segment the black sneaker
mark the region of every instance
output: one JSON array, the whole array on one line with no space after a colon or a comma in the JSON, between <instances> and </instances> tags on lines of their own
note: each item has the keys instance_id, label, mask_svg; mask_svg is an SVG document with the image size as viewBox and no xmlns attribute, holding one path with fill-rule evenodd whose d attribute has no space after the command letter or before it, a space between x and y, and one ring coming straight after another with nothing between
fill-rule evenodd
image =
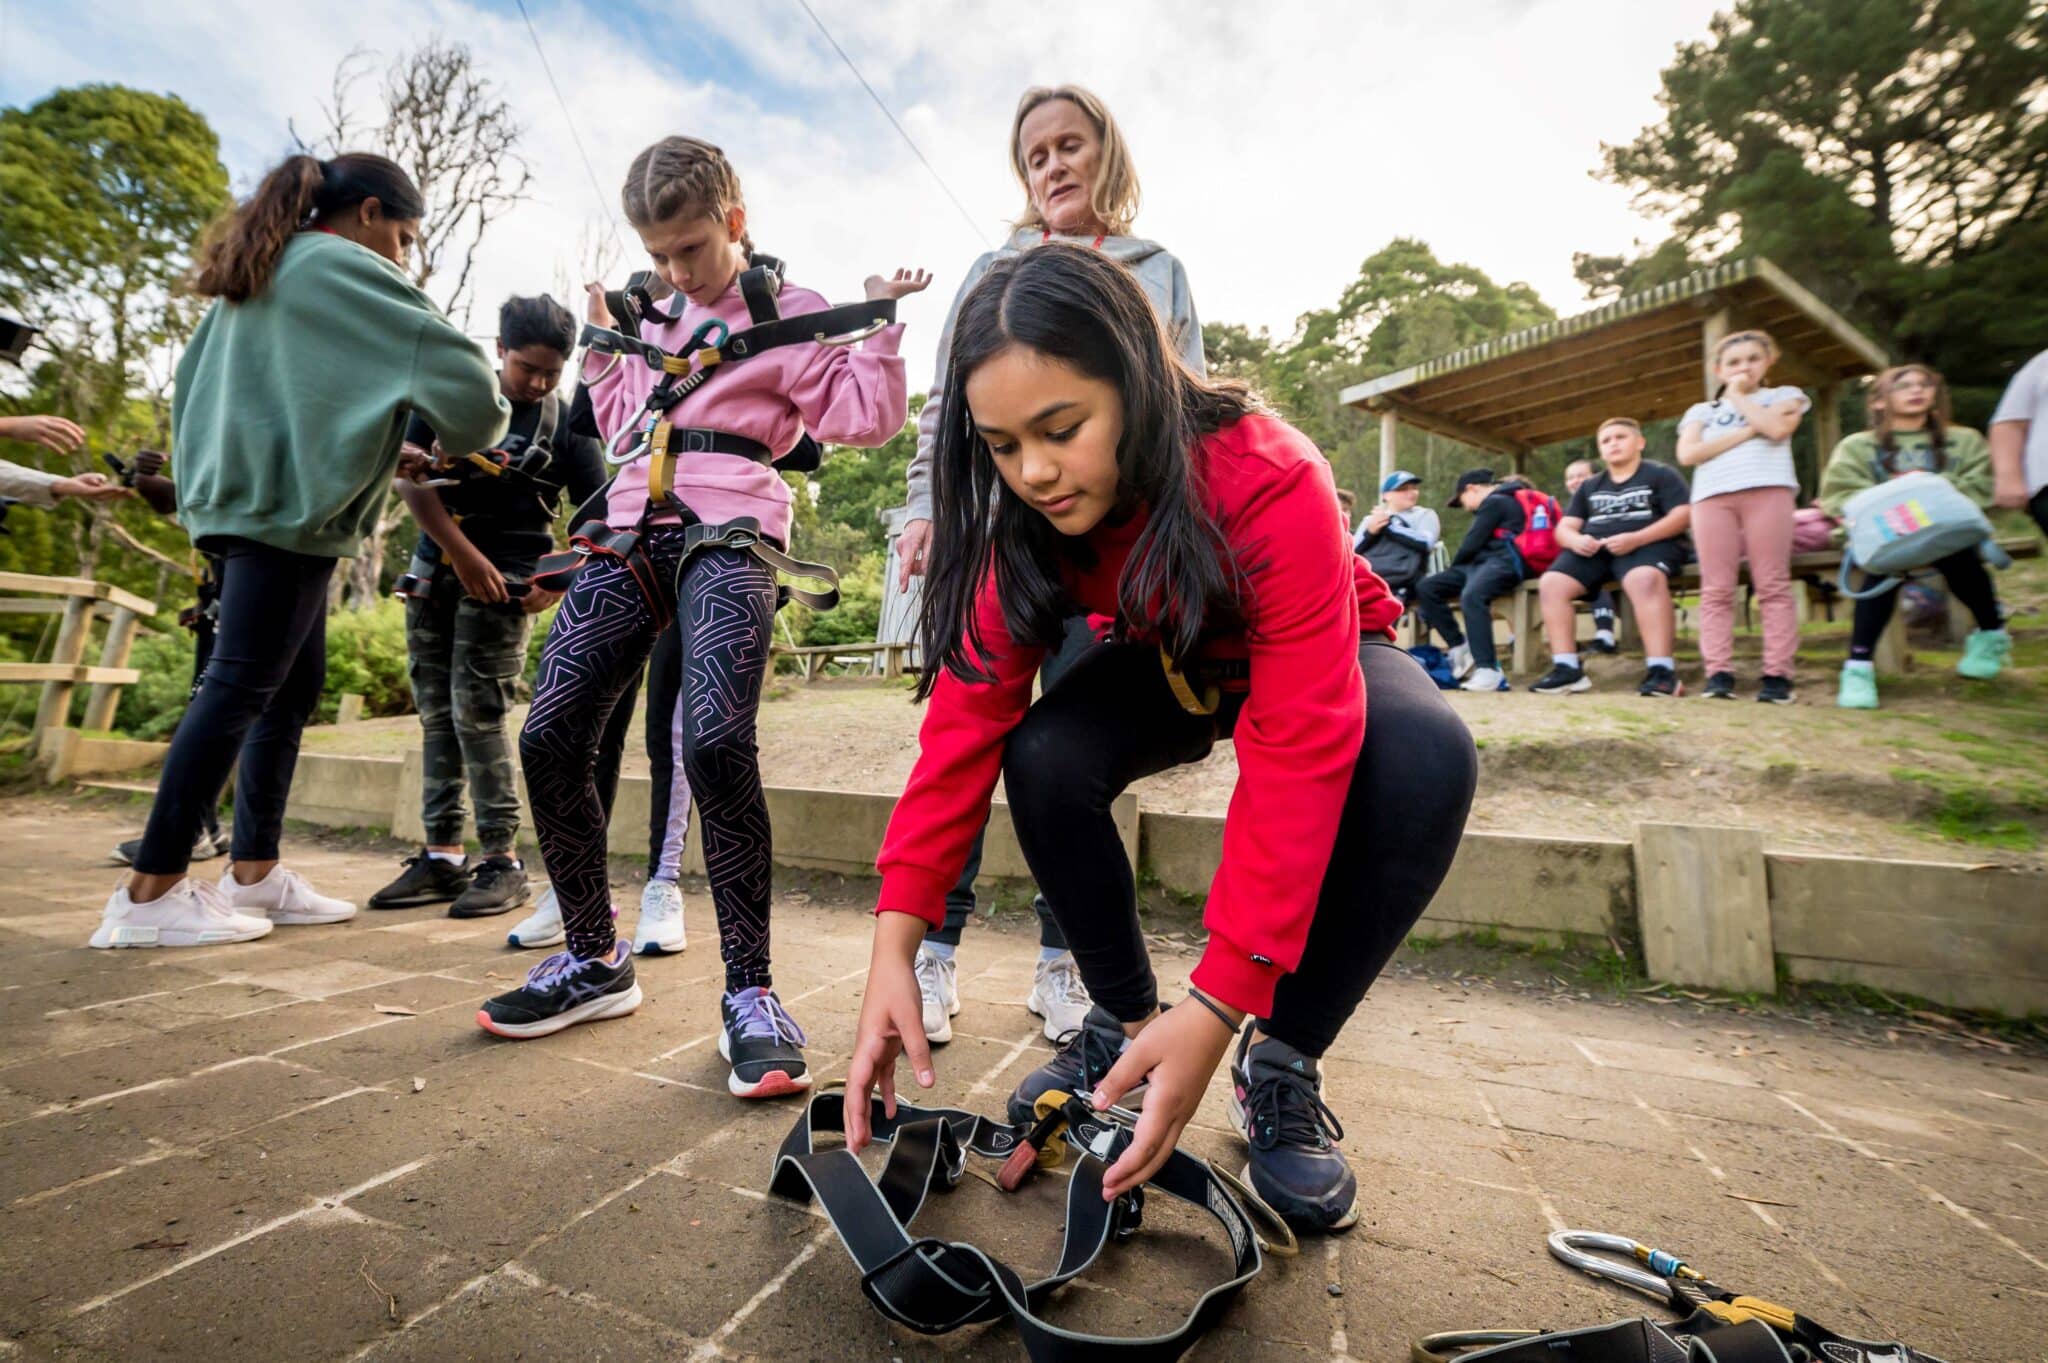
<instances>
[{"instance_id":1,"label":"black sneaker","mask_svg":"<svg viewBox=\"0 0 2048 1363\"><path fill-rule=\"evenodd\" d=\"M1670 697L1682 695L1684 689L1673 667L1659 665L1647 667L1645 675L1638 688L1638 694L1647 697Z\"/></svg>"},{"instance_id":2,"label":"black sneaker","mask_svg":"<svg viewBox=\"0 0 2048 1363\"><path fill-rule=\"evenodd\" d=\"M529 972L522 987L487 1000L477 1015L479 1025L493 1034L512 1039L527 1039L549 1035L579 1023L621 1016L633 1012L642 1001L642 991L637 984L629 944L621 941L603 958L581 959L566 951L549 956Z\"/></svg>"},{"instance_id":3,"label":"black sneaker","mask_svg":"<svg viewBox=\"0 0 2048 1363\"><path fill-rule=\"evenodd\" d=\"M381 910L398 909L454 901L470 886L468 866L450 863L424 850L405 859L401 875L369 897L368 908Z\"/></svg>"},{"instance_id":4,"label":"black sneaker","mask_svg":"<svg viewBox=\"0 0 2048 1363\"><path fill-rule=\"evenodd\" d=\"M1012 1124L1026 1124L1035 1120L1035 1100L1046 1091L1060 1090L1085 1099L1110 1070L1128 1042L1121 1023L1100 1005L1091 1005L1081 1028L1061 1035L1055 1057L1025 1077L1007 1100L1007 1115ZM1136 1106L1133 1098L1144 1091L1142 1085L1121 1101L1126 1108Z\"/></svg>"},{"instance_id":5,"label":"black sneaker","mask_svg":"<svg viewBox=\"0 0 2048 1363\"><path fill-rule=\"evenodd\" d=\"M1232 1094L1229 1110L1233 1122L1250 1144L1250 1159L1243 1176L1253 1190L1298 1231L1321 1232L1344 1230L1357 1221L1356 1179L1335 1142L1343 1140L1342 1125L1321 1099L1317 1061L1270 1037L1252 1046L1252 1028L1246 1027L1231 1066Z\"/></svg>"},{"instance_id":6,"label":"black sneaker","mask_svg":"<svg viewBox=\"0 0 2048 1363\"><path fill-rule=\"evenodd\" d=\"M1731 700L1735 699L1735 678L1732 672L1714 672L1707 678L1703 694L1704 698L1710 699Z\"/></svg>"},{"instance_id":7,"label":"black sneaker","mask_svg":"<svg viewBox=\"0 0 2048 1363\"><path fill-rule=\"evenodd\" d=\"M228 853L231 841L225 834L202 829L196 834L190 858L191 863L214 859ZM119 843L111 853L113 860L123 865L132 865L141 848L143 839L138 837Z\"/></svg>"},{"instance_id":8,"label":"black sneaker","mask_svg":"<svg viewBox=\"0 0 2048 1363\"><path fill-rule=\"evenodd\" d=\"M1795 695L1793 683L1791 677L1767 674L1761 678L1759 693L1756 698L1759 702L1785 705L1794 703Z\"/></svg>"},{"instance_id":9,"label":"black sneaker","mask_svg":"<svg viewBox=\"0 0 2048 1363\"><path fill-rule=\"evenodd\" d=\"M469 886L456 897L449 910L449 917L474 918L498 915L524 904L529 896L526 873L518 862L503 854L491 854L472 867Z\"/></svg>"},{"instance_id":10,"label":"black sneaker","mask_svg":"<svg viewBox=\"0 0 2048 1363\"><path fill-rule=\"evenodd\" d=\"M1530 686L1530 690L1538 694L1564 694L1589 690L1592 684L1580 666L1554 663L1544 676Z\"/></svg>"},{"instance_id":11,"label":"black sneaker","mask_svg":"<svg viewBox=\"0 0 2048 1363\"><path fill-rule=\"evenodd\" d=\"M723 1023L719 1038L718 1052L731 1066L727 1087L735 1096L753 1098L781 1096L809 1089L813 1082L802 1050L807 1037L771 989L757 986L725 994L722 999Z\"/></svg>"}]
</instances>

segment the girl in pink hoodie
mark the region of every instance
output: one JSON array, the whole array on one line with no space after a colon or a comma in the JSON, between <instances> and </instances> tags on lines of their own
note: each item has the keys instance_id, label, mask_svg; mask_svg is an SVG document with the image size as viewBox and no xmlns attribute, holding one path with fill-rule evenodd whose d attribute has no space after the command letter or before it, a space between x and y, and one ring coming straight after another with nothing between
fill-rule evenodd
<instances>
[{"instance_id":1,"label":"girl in pink hoodie","mask_svg":"<svg viewBox=\"0 0 2048 1363\"><path fill-rule=\"evenodd\" d=\"M809 1087L802 1032L772 992L769 959L770 833L757 760L755 720L769 659L777 586L772 569L744 550L712 546L684 555L685 520L714 526L745 517L786 549L793 494L772 465L807 433L819 441L874 448L901 431L908 417L899 325L889 325L857 347L801 341L726 364L664 414L684 449L684 429L720 432L721 444L753 455L698 448L676 456L670 499L650 501L648 457L624 464L610 488L606 520L615 530L639 530L649 570L638 578L620 558L591 554L566 593L547 639L520 747L537 836L563 914L567 949L536 966L522 987L486 1002L478 1022L495 1034L523 1039L634 1010L641 998L628 945L615 939L606 874L606 817L592 778L600 735L619 696L636 683L664 614L676 612L682 640L683 683L675 717L677 748L698 805L726 975L720 1054L733 1066L728 1088L740 1096L768 1096ZM641 337L674 355L714 319L736 336L753 324L738 282L753 251L738 177L720 149L693 138L669 137L641 152L629 170L622 196L625 215L682 306L674 319L643 321ZM662 375L637 357L590 353L584 367L597 423L613 452L626 453L642 438L647 400ZM896 299L926 286L922 271L868 279L868 299ZM783 318L820 311L829 305L816 293L784 284L776 301ZM613 328L600 285L591 285L589 318L598 327Z\"/></svg>"}]
</instances>

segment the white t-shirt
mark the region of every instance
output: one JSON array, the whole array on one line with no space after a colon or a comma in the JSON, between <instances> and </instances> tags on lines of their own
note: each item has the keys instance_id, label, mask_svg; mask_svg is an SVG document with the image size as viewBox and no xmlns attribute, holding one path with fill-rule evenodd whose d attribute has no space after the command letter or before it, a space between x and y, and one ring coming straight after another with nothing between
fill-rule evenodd
<instances>
[{"instance_id":1,"label":"white t-shirt","mask_svg":"<svg viewBox=\"0 0 2048 1363\"><path fill-rule=\"evenodd\" d=\"M1749 438L1693 469L1692 496L1695 502L1710 497L1761 487L1799 488L1789 439L1773 441L1754 434ZM1703 438L1714 439L1736 428L1749 429L1739 411L1724 400L1696 403L1681 418L1680 431L1690 426L1701 426ZM1765 408L1790 403L1803 413L1811 404L1806 394L1795 386L1759 389L1752 399Z\"/></svg>"},{"instance_id":2,"label":"white t-shirt","mask_svg":"<svg viewBox=\"0 0 2048 1363\"><path fill-rule=\"evenodd\" d=\"M1400 533L1407 538L1421 542L1432 549L1441 538L1440 518L1434 509L1418 505L1414 509L1404 512L1397 511L1390 514L1386 530ZM1366 520L1361 520L1353 536L1353 550L1362 552L1363 542L1367 533Z\"/></svg>"},{"instance_id":3,"label":"white t-shirt","mask_svg":"<svg viewBox=\"0 0 2048 1363\"><path fill-rule=\"evenodd\" d=\"M2023 472L2030 497L2048 486L2048 351L2043 351L2027 362L2012 379L1992 417L1992 425L2004 422L2030 422L2023 453Z\"/></svg>"}]
</instances>

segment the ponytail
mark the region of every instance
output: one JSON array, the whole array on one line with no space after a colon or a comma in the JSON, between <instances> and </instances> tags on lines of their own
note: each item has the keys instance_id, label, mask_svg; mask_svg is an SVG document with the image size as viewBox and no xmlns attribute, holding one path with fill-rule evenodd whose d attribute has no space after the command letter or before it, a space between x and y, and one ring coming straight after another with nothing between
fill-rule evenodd
<instances>
[{"instance_id":1,"label":"ponytail","mask_svg":"<svg viewBox=\"0 0 2048 1363\"><path fill-rule=\"evenodd\" d=\"M215 222L202 245L193 283L195 293L240 304L265 292L287 245L296 232L375 198L388 218L416 220L425 215L424 197L407 173L390 159L370 153L346 153L325 162L306 154L293 155L268 173L252 196Z\"/></svg>"}]
</instances>

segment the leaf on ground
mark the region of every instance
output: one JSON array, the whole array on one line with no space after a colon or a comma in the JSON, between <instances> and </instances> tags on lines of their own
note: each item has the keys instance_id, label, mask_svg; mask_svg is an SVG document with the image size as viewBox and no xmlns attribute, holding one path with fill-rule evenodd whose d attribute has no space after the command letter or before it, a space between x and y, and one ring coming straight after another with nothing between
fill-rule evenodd
<instances>
[{"instance_id":1,"label":"leaf on ground","mask_svg":"<svg viewBox=\"0 0 2048 1363\"><path fill-rule=\"evenodd\" d=\"M412 1080L412 1092L417 1093L422 1092L426 1086L426 1082L423 1077L415 1076Z\"/></svg>"},{"instance_id":2,"label":"leaf on ground","mask_svg":"<svg viewBox=\"0 0 2048 1363\"><path fill-rule=\"evenodd\" d=\"M1724 1190L1724 1196L1747 1203L1780 1207L1794 1207L1796 1203L1743 1194Z\"/></svg>"},{"instance_id":3,"label":"leaf on ground","mask_svg":"<svg viewBox=\"0 0 2048 1363\"><path fill-rule=\"evenodd\" d=\"M418 1015L417 1010L399 1005L383 1003L377 1003L372 1006L375 1011L381 1014L403 1017L413 1017Z\"/></svg>"},{"instance_id":4,"label":"leaf on ground","mask_svg":"<svg viewBox=\"0 0 2048 1363\"><path fill-rule=\"evenodd\" d=\"M164 1237L156 1237L128 1247L133 1251L154 1250L175 1250L189 1247L189 1240Z\"/></svg>"}]
</instances>

